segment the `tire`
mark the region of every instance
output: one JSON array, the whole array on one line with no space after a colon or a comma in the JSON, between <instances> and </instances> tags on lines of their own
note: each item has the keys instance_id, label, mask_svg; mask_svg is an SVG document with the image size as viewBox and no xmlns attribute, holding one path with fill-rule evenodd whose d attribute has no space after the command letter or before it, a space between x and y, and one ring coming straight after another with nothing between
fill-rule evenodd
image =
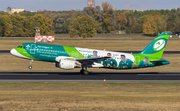
<instances>
[{"instance_id":1,"label":"tire","mask_svg":"<svg viewBox=\"0 0 180 111\"><path fill-rule=\"evenodd\" d=\"M81 74L85 74L83 72L86 70L82 69L80 71Z\"/></svg>"},{"instance_id":2,"label":"tire","mask_svg":"<svg viewBox=\"0 0 180 111\"><path fill-rule=\"evenodd\" d=\"M27 67L30 69L32 69L32 66Z\"/></svg>"},{"instance_id":3,"label":"tire","mask_svg":"<svg viewBox=\"0 0 180 111\"><path fill-rule=\"evenodd\" d=\"M83 71L83 74L86 76L88 76L89 72L87 71Z\"/></svg>"}]
</instances>

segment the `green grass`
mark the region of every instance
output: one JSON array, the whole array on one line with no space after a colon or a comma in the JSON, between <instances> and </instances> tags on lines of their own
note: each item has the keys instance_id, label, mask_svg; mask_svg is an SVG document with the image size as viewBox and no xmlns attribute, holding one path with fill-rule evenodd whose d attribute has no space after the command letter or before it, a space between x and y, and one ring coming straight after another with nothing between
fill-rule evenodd
<instances>
[{"instance_id":1,"label":"green grass","mask_svg":"<svg viewBox=\"0 0 180 111\"><path fill-rule=\"evenodd\" d=\"M121 85L134 84L132 85L137 84L150 85L170 85L175 86L173 85L178 86L180 85L180 83L157 83L151 82L153 83L149 82L145 82L143 83L97 83L100 84L104 84L117 85Z\"/></svg>"},{"instance_id":2,"label":"green grass","mask_svg":"<svg viewBox=\"0 0 180 111\"><path fill-rule=\"evenodd\" d=\"M70 37L70 34L55 34L55 37Z\"/></svg>"},{"instance_id":3,"label":"green grass","mask_svg":"<svg viewBox=\"0 0 180 111\"><path fill-rule=\"evenodd\" d=\"M97 40L95 39L75 39L66 39L56 40L55 38L55 42L49 43L48 41L48 44L52 44L61 45L70 46L86 48L97 49L102 50L117 51L140 51L142 50L148 45L152 42L153 38L151 40L147 39L138 40L136 39L125 39L127 40L117 39L119 40L113 39L111 40L103 38L101 39L98 38ZM30 42L34 42L34 39L16 38L17 39L13 38L13 39L6 38L4 39L0 39L0 50L10 50L15 47L23 43ZM179 44L180 40L170 39L167 44L165 51L179 51Z\"/></svg>"},{"instance_id":4,"label":"green grass","mask_svg":"<svg viewBox=\"0 0 180 111\"><path fill-rule=\"evenodd\" d=\"M116 34L98 34L94 37L155 37L153 36L146 36L142 34L124 34L120 35ZM55 37L70 37L70 34L55 34Z\"/></svg>"},{"instance_id":5,"label":"green grass","mask_svg":"<svg viewBox=\"0 0 180 111\"><path fill-rule=\"evenodd\" d=\"M94 37L148 37L142 34L120 34L122 35L114 34L98 34Z\"/></svg>"},{"instance_id":6,"label":"green grass","mask_svg":"<svg viewBox=\"0 0 180 111\"><path fill-rule=\"evenodd\" d=\"M49 110L58 111L113 111L125 111L132 110L139 111L150 110L167 111L171 110L178 111L180 107L180 98L179 100L180 94L180 83L160 83L162 84L156 83L120 83L51 83L45 82L47 83L9 83L5 82L0 84L0 110L13 110L18 111L23 110L32 111L36 110L41 111Z\"/></svg>"},{"instance_id":7,"label":"green grass","mask_svg":"<svg viewBox=\"0 0 180 111\"><path fill-rule=\"evenodd\" d=\"M96 36L91 38L99 38L97 37L106 38L125 38L123 39L128 38L126 39L131 38L143 38L141 39L146 38L153 38L158 36L150 36L142 34L119 34L121 35L117 34L105 34L101 33L103 34L96 34ZM64 37L69 38L70 36L70 34L55 34L55 37L60 37L60 38ZM178 36L174 35L173 34L173 38L178 38Z\"/></svg>"}]
</instances>

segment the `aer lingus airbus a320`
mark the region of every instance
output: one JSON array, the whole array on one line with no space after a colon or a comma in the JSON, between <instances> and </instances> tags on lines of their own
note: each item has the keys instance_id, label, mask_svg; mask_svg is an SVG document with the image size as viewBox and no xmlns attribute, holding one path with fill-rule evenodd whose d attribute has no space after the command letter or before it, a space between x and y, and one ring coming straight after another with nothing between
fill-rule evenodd
<instances>
[{"instance_id":1,"label":"aer lingus airbus a320","mask_svg":"<svg viewBox=\"0 0 180 111\"><path fill-rule=\"evenodd\" d=\"M24 43L15 48L14 48L9 52L13 55L22 58L26 59L30 59L31 61L29 68L30 69L32 69L32 66L33 60L45 61L50 62L55 62L55 66L59 68L66 69L82 68L80 72L85 75L89 74L87 70L87 68L91 67L98 68L122 69L130 69L137 68L152 67L162 65L170 64L170 62L166 60L161 58L163 54L166 44L169 38L170 34L169 32L162 32L159 36L152 41L142 52L136 54L132 54L121 52L107 51L103 50L99 50L84 48L65 46L48 44L36 43Z\"/></svg>"}]
</instances>

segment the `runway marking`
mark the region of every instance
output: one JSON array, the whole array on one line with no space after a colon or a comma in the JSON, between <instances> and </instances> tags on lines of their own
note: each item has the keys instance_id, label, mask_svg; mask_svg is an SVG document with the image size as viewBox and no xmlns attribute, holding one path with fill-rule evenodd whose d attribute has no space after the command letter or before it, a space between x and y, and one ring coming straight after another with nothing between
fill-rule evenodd
<instances>
[{"instance_id":1,"label":"runway marking","mask_svg":"<svg viewBox=\"0 0 180 111\"><path fill-rule=\"evenodd\" d=\"M152 75L150 76L155 75L157 75L160 76L158 75L165 76L163 75L168 76L174 76L172 75L176 76L180 76L180 74L137 74L141 76L144 75L144 76L148 75Z\"/></svg>"},{"instance_id":2,"label":"runway marking","mask_svg":"<svg viewBox=\"0 0 180 111\"><path fill-rule=\"evenodd\" d=\"M7 76L12 75L14 76L15 75L19 76L17 75L24 75L22 76L27 75L50 75L48 74L0 74L1 75L9 75Z\"/></svg>"}]
</instances>

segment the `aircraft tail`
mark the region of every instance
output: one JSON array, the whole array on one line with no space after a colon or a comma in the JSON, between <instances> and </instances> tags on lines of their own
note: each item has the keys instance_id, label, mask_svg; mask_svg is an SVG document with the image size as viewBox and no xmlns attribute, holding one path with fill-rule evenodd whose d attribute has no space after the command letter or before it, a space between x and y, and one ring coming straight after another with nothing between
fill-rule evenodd
<instances>
[{"instance_id":1,"label":"aircraft tail","mask_svg":"<svg viewBox=\"0 0 180 111\"><path fill-rule=\"evenodd\" d=\"M162 56L166 45L169 38L170 34L169 32L162 32L159 36L152 41L143 51L138 54L142 54L155 57L160 59Z\"/></svg>"}]
</instances>

